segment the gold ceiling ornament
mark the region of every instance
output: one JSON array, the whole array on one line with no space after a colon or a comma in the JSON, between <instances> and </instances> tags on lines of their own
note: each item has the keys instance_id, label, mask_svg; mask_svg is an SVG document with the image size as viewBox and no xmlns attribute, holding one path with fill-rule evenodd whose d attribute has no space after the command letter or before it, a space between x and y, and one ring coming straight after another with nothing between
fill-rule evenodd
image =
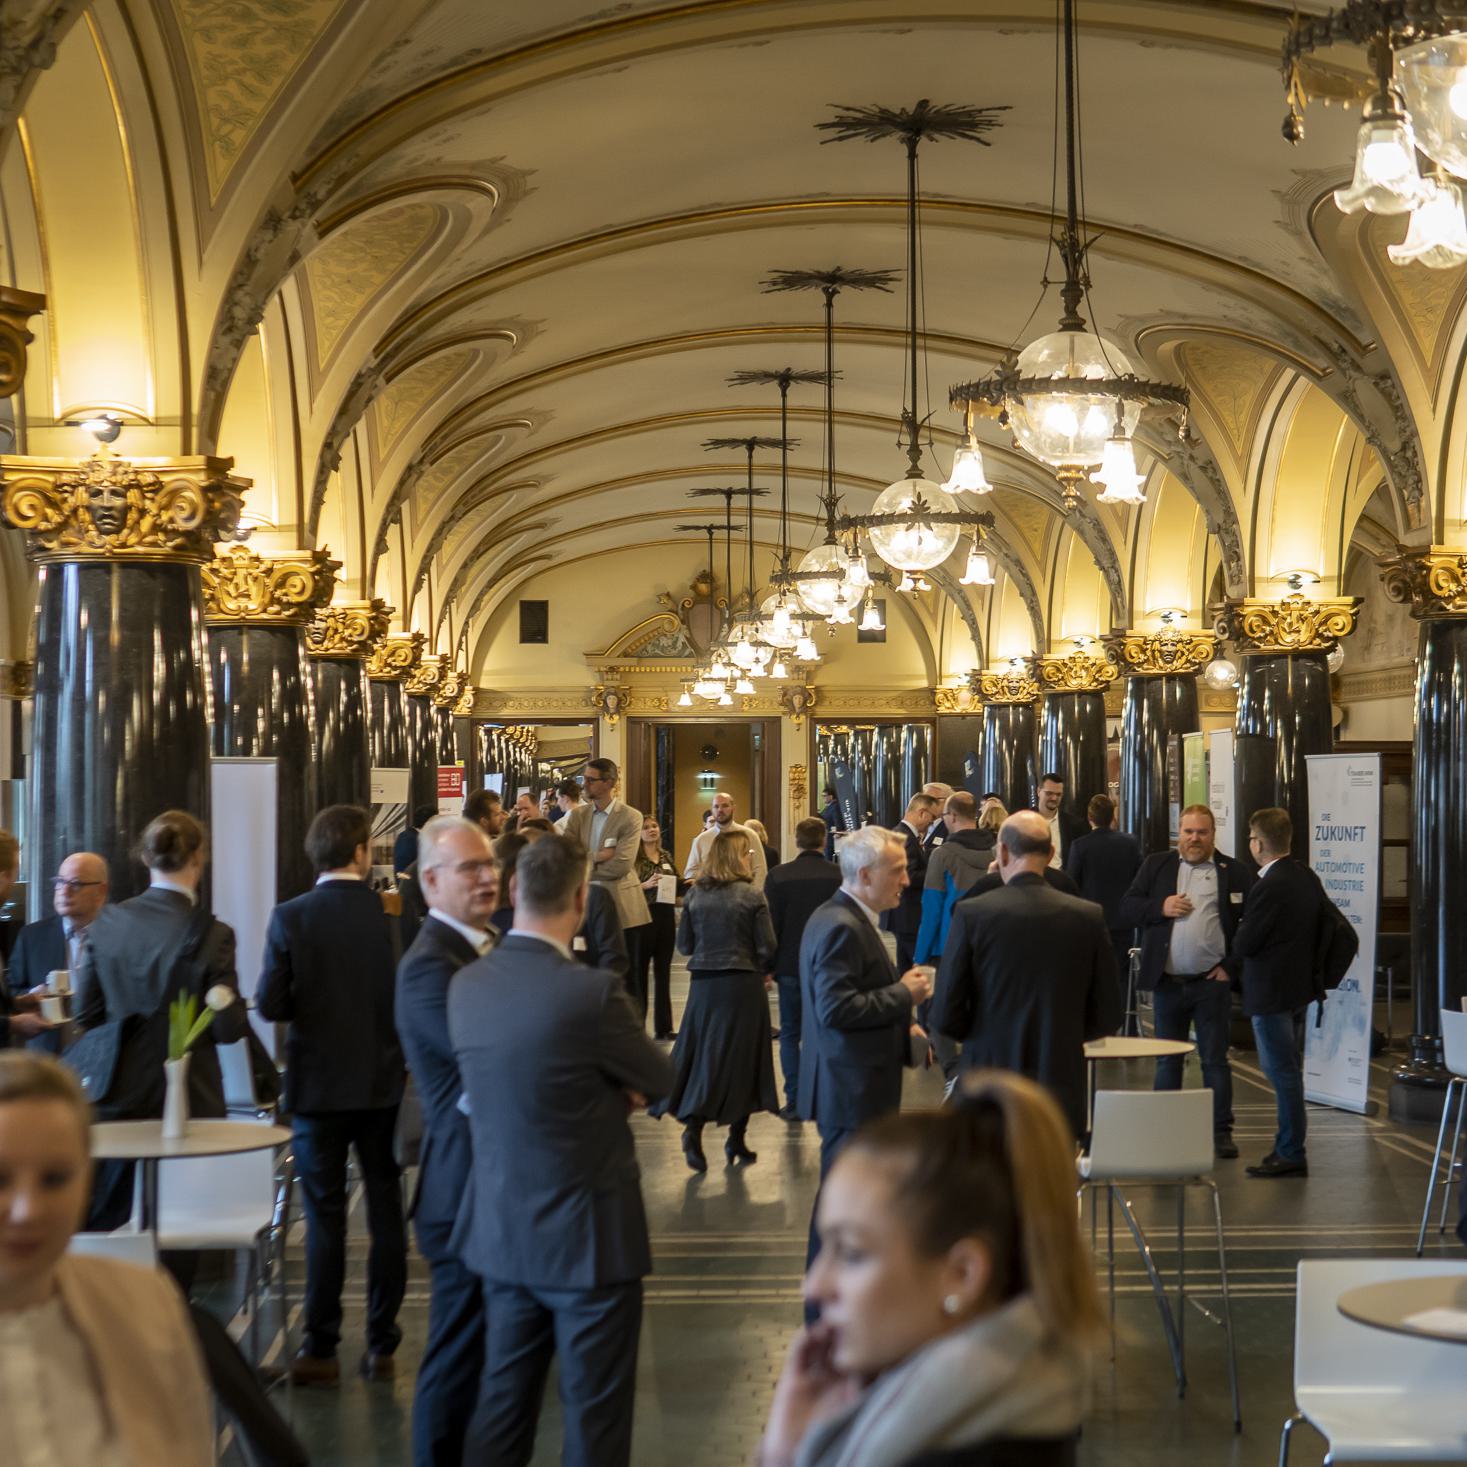
<instances>
[{"instance_id":1,"label":"gold ceiling ornament","mask_svg":"<svg viewBox=\"0 0 1467 1467\"><path fill-rule=\"evenodd\" d=\"M1213 632L1167 625L1158 631L1127 630L1114 633L1103 639L1122 674L1130 676L1193 675L1214 658L1218 639Z\"/></svg>"},{"instance_id":2,"label":"gold ceiling ornament","mask_svg":"<svg viewBox=\"0 0 1467 1467\"><path fill-rule=\"evenodd\" d=\"M0 398L9 398L23 386L27 365L27 347L35 339L27 324L29 318L42 312L47 304L43 294L0 285Z\"/></svg>"},{"instance_id":3,"label":"gold ceiling ornament","mask_svg":"<svg viewBox=\"0 0 1467 1467\"><path fill-rule=\"evenodd\" d=\"M808 812L808 785L807 766L803 764L791 764L788 773L788 784L789 806L794 818L798 820L805 818Z\"/></svg>"},{"instance_id":4,"label":"gold ceiling ornament","mask_svg":"<svg viewBox=\"0 0 1467 1467\"><path fill-rule=\"evenodd\" d=\"M427 639L421 632L387 632L381 636L368 657L366 669L369 680L402 682L412 673L417 664Z\"/></svg>"},{"instance_id":5,"label":"gold ceiling ornament","mask_svg":"<svg viewBox=\"0 0 1467 1467\"><path fill-rule=\"evenodd\" d=\"M631 701L629 689L621 686L610 686L599 684L593 688L592 704L607 721L610 727L615 728L620 718L630 705Z\"/></svg>"},{"instance_id":6,"label":"gold ceiling ornament","mask_svg":"<svg viewBox=\"0 0 1467 1467\"><path fill-rule=\"evenodd\" d=\"M210 625L250 624L255 625L304 626L329 603L341 562L332 559L324 549L290 551L279 554L262 555L239 543L222 550L201 568L206 623Z\"/></svg>"},{"instance_id":7,"label":"gold ceiling ornament","mask_svg":"<svg viewBox=\"0 0 1467 1467\"><path fill-rule=\"evenodd\" d=\"M972 675L976 680L976 690L984 705L1021 705L1034 703L1039 697L1039 685L1024 664L1005 669L982 671Z\"/></svg>"},{"instance_id":8,"label":"gold ceiling ornament","mask_svg":"<svg viewBox=\"0 0 1467 1467\"><path fill-rule=\"evenodd\" d=\"M1045 693L1076 693L1105 692L1109 685L1119 674L1119 669L1108 659L1079 649L1066 656L1048 655L1037 658L1039 677Z\"/></svg>"},{"instance_id":9,"label":"gold ceiling ornament","mask_svg":"<svg viewBox=\"0 0 1467 1467\"><path fill-rule=\"evenodd\" d=\"M320 658L349 660L364 659L371 653L374 643L387 633L392 610L382 598L334 603L321 608L305 630L307 654Z\"/></svg>"},{"instance_id":10,"label":"gold ceiling ornament","mask_svg":"<svg viewBox=\"0 0 1467 1467\"><path fill-rule=\"evenodd\" d=\"M1244 654L1282 654L1326 652L1355 629L1361 597L1310 598L1298 591L1277 600L1246 598L1224 602L1217 623L1219 636L1225 635Z\"/></svg>"},{"instance_id":11,"label":"gold ceiling ornament","mask_svg":"<svg viewBox=\"0 0 1467 1467\"><path fill-rule=\"evenodd\" d=\"M1392 600L1410 605L1412 616L1421 621L1467 617L1467 551L1443 546L1416 548L1398 545L1397 554L1378 561L1385 590Z\"/></svg>"},{"instance_id":12,"label":"gold ceiling ornament","mask_svg":"<svg viewBox=\"0 0 1467 1467\"><path fill-rule=\"evenodd\" d=\"M213 560L215 542L235 539L244 493L250 481L229 475L232 460L210 457L128 460L101 453L86 461L21 457L3 459L0 513L7 525L27 533L27 556L37 564L98 559L207 563Z\"/></svg>"},{"instance_id":13,"label":"gold ceiling ornament","mask_svg":"<svg viewBox=\"0 0 1467 1467\"><path fill-rule=\"evenodd\" d=\"M472 682L471 675L465 670L459 674L462 680L459 695L452 710L455 717L473 717L477 694L477 689Z\"/></svg>"},{"instance_id":14,"label":"gold ceiling ornament","mask_svg":"<svg viewBox=\"0 0 1467 1467\"><path fill-rule=\"evenodd\" d=\"M404 682L404 692L409 697L431 697L439 687L444 670L444 660L440 655L422 653Z\"/></svg>"},{"instance_id":15,"label":"gold ceiling ornament","mask_svg":"<svg viewBox=\"0 0 1467 1467\"><path fill-rule=\"evenodd\" d=\"M796 730L802 727L805 719L817 701L817 694L814 688L802 683L786 685L781 691L779 697L779 706L790 718Z\"/></svg>"}]
</instances>

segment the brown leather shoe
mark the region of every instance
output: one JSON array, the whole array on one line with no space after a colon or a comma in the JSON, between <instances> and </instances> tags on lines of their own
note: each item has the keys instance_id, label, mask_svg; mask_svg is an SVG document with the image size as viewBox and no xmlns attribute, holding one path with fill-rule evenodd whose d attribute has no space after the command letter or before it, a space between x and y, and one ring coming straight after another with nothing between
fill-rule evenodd
<instances>
[{"instance_id":1,"label":"brown leather shoe","mask_svg":"<svg viewBox=\"0 0 1467 1467\"><path fill-rule=\"evenodd\" d=\"M369 1351L363 1355L359 1363L359 1372L363 1378L369 1381L391 1381L395 1376L395 1361L393 1356Z\"/></svg>"},{"instance_id":2,"label":"brown leather shoe","mask_svg":"<svg viewBox=\"0 0 1467 1467\"><path fill-rule=\"evenodd\" d=\"M292 1382L299 1386L335 1387L340 1383L340 1366L336 1357L319 1357L311 1354L303 1347L290 1363L289 1372Z\"/></svg>"}]
</instances>

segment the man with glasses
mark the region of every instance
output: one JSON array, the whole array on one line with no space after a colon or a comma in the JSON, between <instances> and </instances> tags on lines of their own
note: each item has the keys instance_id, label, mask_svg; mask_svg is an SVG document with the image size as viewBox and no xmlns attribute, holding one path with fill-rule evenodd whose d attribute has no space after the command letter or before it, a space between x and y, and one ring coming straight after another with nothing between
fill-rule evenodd
<instances>
[{"instance_id":1,"label":"man with glasses","mask_svg":"<svg viewBox=\"0 0 1467 1467\"><path fill-rule=\"evenodd\" d=\"M643 814L614 796L619 775L617 765L609 759L599 758L588 761L583 778L587 801L575 808L555 827L557 833L579 841L591 853L590 881L606 889L612 897L623 932L647 924L652 919L635 871L635 862L641 843Z\"/></svg>"},{"instance_id":2,"label":"man with glasses","mask_svg":"<svg viewBox=\"0 0 1467 1467\"><path fill-rule=\"evenodd\" d=\"M23 927L11 956L7 979L12 995L25 995L47 984L50 972L67 969L73 995L78 995L90 970L90 928L109 899L109 868L101 855L77 851L64 859L52 884L53 915ZM55 1043L48 1035L47 1048Z\"/></svg>"},{"instance_id":3,"label":"man with glasses","mask_svg":"<svg viewBox=\"0 0 1467 1467\"><path fill-rule=\"evenodd\" d=\"M465 1267L450 1243L454 1222L472 1177L473 1157L468 1117L461 1107L462 1086L446 1022L448 990L455 973L496 945L500 935L489 921L500 897L497 868L488 836L475 821L443 815L426 822L419 837L418 875L428 906L426 919L397 970L396 1026L422 1108L423 1131L412 1213L419 1250L430 1266L430 1300L426 1342L418 1370L412 1414L413 1467L457 1466L463 1459L465 1434L474 1408L484 1355L484 1317L480 1279Z\"/></svg>"}]
</instances>

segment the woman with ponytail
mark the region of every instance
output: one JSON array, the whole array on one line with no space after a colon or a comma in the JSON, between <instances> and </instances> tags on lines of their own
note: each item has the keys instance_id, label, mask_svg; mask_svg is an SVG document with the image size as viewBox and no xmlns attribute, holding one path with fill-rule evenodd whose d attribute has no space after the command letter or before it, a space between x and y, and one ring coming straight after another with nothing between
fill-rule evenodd
<instances>
[{"instance_id":1,"label":"woman with ponytail","mask_svg":"<svg viewBox=\"0 0 1467 1467\"><path fill-rule=\"evenodd\" d=\"M1009 1072L977 1071L964 1078L949 1110L888 1115L863 1127L842 1151L823 1187L817 1216L822 1247L806 1276L806 1300L820 1307L820 1320L798 1332L786 1361L759 1456L759 1467L1070 1467L1087 1398L1091 1353L1104 1328L1091 1257L1080 1235L1075 1204L1074 1144L1068 1124L1046 1090Z\"/></svg>"}]
</instances>

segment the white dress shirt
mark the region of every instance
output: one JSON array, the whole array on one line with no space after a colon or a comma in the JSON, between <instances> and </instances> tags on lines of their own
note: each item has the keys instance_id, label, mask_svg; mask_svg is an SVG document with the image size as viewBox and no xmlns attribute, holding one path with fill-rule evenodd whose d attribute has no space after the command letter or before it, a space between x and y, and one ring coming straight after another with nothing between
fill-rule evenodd
<instances>
[{"instance_id":1,"label":"white dress shirt","mask_svg":"<svg viewBox=\"0 0 1467 1467\"><path fill-rule=\"evenodd\" d=\"M476 928L464 923L435 907L429 907L428 916L451 928L461 936L482 956L491 950L493 943L493 934L490 930Z\"/></svg>"},{"instance_id":2,"label":"white dress shirt","mask_svg":"<svg viewBox=\"0 0 1467 1467\"><path fill-rule=\"evenodd\" d=\"M1052 846L1052 853L1049 863L1050 868L1061 868L1063 863L1063 856L1062 833L1058 810L1048 821Z\"/></svg>"},{"instance_id":3,"label":"white dress shirt","mask_svg":"<svg viewBox=\"0 0 1467 1467\"><path fill-rule=\"evenodd\" d=\"M880 915L857 896L848 887L842 886L841 891L861 910L877 933L880 938L882 934Z\"/></svg>"}]
</instances>

